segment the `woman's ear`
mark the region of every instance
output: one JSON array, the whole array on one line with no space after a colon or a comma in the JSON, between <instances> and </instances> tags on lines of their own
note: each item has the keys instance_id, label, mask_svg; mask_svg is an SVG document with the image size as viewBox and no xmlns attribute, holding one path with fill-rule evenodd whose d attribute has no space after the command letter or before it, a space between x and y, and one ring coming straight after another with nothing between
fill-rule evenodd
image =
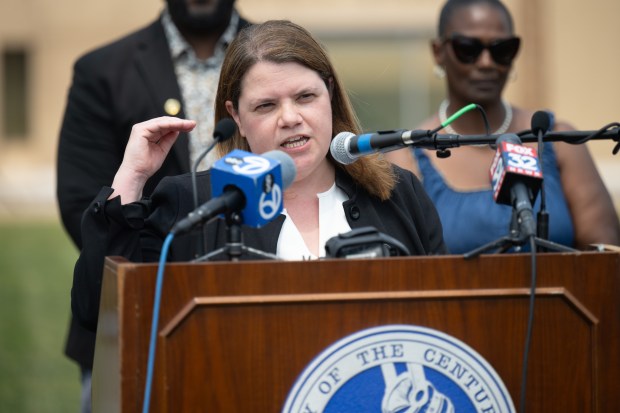
<instances>
[{"instance_id":1,"label":"woman's ear","mask_svg":"<svg viewBox=\"0 0 620 413\"><path fill-rule=\"evenodd\" d=\"M237 125L237 127L239 131L240 136L245 136L245 134L241 126L241 124L237 110L235 110L234 106L232 102L233 101L226 101L225 104L226 109L229 114L233 119Z\"/></svg>"},{"instance_id":2,"label":"woman's ear","mask_svg":"<svg viewBox=\"0 0 620 413\"><path fill-rule=\"evenodd\" d=\"M445 55L444 57L445 52L444 47L445 43L440 39L433 39L430 43L432 53L436 65L443 67L445 66L444 59L445 61Z\"/></svg>"}]
</instances>

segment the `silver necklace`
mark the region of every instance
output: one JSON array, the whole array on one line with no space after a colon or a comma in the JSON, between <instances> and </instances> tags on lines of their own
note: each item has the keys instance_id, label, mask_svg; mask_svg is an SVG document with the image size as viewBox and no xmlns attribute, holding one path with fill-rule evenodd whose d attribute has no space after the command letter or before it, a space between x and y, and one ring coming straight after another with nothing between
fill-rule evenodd
<instances>
[{"instance_id":1,"label":"silver necklace","mask_svg":"<svg viewBox=\"0 0 620 413\"><path fill-rule=\"evenodd\" d=\"M499 128L495 131L491 133L494 135L499 135L505 133L508 129L512 121L513 115L513 111L511 106L507 102L502 99L502 104L505 112L505 116L503 121ZM450 102L445 98L441 103L439 107L438 113L439 119L442 124L447 120L447 110ZM449 125L447 125L442 129L449 134L459 134ZM488 146L486 145L475 145L478 146Z\"/></svg>"}]
</instances>

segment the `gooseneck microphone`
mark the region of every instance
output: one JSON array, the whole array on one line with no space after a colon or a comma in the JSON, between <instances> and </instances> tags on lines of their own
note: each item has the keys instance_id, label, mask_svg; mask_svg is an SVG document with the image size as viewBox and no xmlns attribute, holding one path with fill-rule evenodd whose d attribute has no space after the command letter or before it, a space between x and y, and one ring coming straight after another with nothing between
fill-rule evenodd
<instances>
[{"instance_id":1,"label":"gooseneck microphone","mask_svg":"<svg viewBox=\"0 0 620 413\"><path fill-rule=\"evenodd\" d=\"M233 119L228 117L220 119L215 125L213 132L213 142L197 157L191 170L192 194L193 195L194 209L198 208L198 193L196 179L196 174L201 161L215 146L219 142L225 141L231 138L234 134L236 130L236 124ZM203 234L196 246L197 250L195 254L200 255L205 254L205 250L207 234Z\"/></svg>"},{"instance_id":2,"label":"gooseneck microphone","mask_svg":"<svg viewBox=\"0 0 620 413\"><path fill-rule=\"evenodd\" d=\"M187 232L222 214L230 212L238 212L242 215L243 224L258 228L271 221L281 212L283 204L283 191L295 180L296 170L293 159L283 151L275 150L259 155L239 150L234 150L216 162L211 169L211 182L212 198L189 213L186 217L175 224L170 232L179 235Z\"/></svg>"},{"instance_id":3,"label":"gooseneck microphone","mask_svg":"<svg viewBox=\"0 0 620 413\"><path fill-rule=\"evenodd\" d=\"M534 135L538 137L541 132L543 136L547 133L551 131L554 123L554 118L553 114L547 111L536 111L532 117L531 122L531 130Z\"/></svg>"},{"instance_id":4,"label":"gooseneck microphone","mask_svg":"<svg viewBox=\"0 0 620 413\"><path fill-rule=\"evenodd\" d=\"M528 237L536 236L536 224L533 213L532 205L542 184L542 174L535 148L523 146L518 136L514 134L506 134L497 139L497 151L491 166L490 171L494 199L498 203L512 205L517 217L521 235Z\"/></svg>"},{"instance_id":5,"label":"gooseneck microphone","mask_svg":"<svg viewBox=\"0 0 620 413\"><path fill-rule=\"evenodd\" d=\"M225 141L231 138L234 134L236 130L236 124L232 118L223 118L218 121L214 127L213 136L214 140L197 158L194 163L193 167L191 171L192 175L192 184L193 192L194 208L198 207L198 199L196 184L196 174L199 165L203 158L214 148L217 143Z\"/></svg>"},{"instance_id":6,"label":"gooseneck microphone","mask_svg":"<svg viewBox=\"0 0 620 413\"><path fill-rule=\"evenodd\" d=\"M532 117L531 122L531 131L537 138L538 152L540 159L543 159L543 152L544 148L543 141L543 137L552 130L554 122L553 114L547 111L536 111ZM544 180L541 184L540 194L541 199L539 212L537 214L537 237L545 240L549 239L549 215L546 209L546 198ZM545 247L539 247L539 251L545 251ZM543 173L543 166L541 160L541 173Z\"/></svg>"}]
</instances>

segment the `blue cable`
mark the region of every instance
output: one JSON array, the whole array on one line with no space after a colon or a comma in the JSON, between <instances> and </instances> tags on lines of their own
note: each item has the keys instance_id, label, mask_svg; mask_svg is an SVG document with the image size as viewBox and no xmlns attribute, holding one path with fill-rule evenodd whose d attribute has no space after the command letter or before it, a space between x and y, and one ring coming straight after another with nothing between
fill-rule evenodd
<instances>
[{"instance_id":1,"label":"blue cable","mask_svg":"<svg viewBox=\"0 0 620 413\"><path fill-rule=\"evenodd\" d=\"M154 302L153 309L151 330L145 388L142 413L149 413L151 391L155 358L156 346L156 339L158 326L160 306L162 289L166 259L170 245L174 237L174 233L169 233L164 241L161 252L157 275Z\"/></svg>"}]
</instances>

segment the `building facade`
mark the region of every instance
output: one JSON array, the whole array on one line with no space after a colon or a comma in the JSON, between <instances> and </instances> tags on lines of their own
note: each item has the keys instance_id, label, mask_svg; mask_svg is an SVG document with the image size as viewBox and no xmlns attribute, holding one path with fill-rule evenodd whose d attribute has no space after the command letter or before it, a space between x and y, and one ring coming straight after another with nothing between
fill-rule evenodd
<instances>
[{"instance_id":1,"label":"building facade","mask_svg":"<svg viewBox=\"0 0 620 413\"><path fill-rule=\"evenodd\" d=\"M69 0L2 0L0 7L0 217L57 216L55 201L55 161L58 136L74 61L81 54L147 24L157 16L163 7L164 0L108 0L104 2ZM327 47L350 94L366 130L412 128L436 109L443 92L443 85L433 75L429 41L435 34L435 25L442 0L342 0L336 1L314 0L238 0L237 5L243 16L254 21L285 18L299 23L316 34ZM602 0L592 3L575 0L511 0L505 2L514 14L516 31L523 39L523 47L515 66L517 75L507 88L507 96L513 103L535 110L552 107L558 117L583 130L593 130L620 119L617 100L620 84L616 73L620 57L612 48L620 39L620 27L614 21L620 9L620 3L612 0ZM620 209L620 185L614 177L620 176L620 160L611 156L612 142L600 141L589 144L603 177Z\"/></svg>"}]
</instances>

